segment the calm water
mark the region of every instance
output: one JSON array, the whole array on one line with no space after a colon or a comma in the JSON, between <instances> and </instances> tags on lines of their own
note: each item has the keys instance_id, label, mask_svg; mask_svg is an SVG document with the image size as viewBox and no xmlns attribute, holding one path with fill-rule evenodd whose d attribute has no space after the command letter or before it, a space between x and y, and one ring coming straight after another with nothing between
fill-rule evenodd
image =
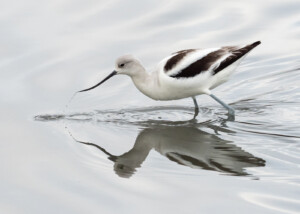
<instances>
[{"instance_id":1,"label":"calm water","mask_svg":"<svg viewBox=\"0 0 300 214\"><path fill-rule=\"evenodd\" d=\"M1 2L0 13L0 102L1 106L0 195L0 213L200 213L300 213L300 63L300 1L294 1L160 1L74 1L60 0L44 2L30 0L17 2L11 1ZM151 70L159 60L177 50L196 47L203 48L249 43L259 40L263 43L249 54L230 81L215 89L214 93L236 109L236 121L228 120L225 110L210 98L204 95L197 98L201 108L198 117L193 120L193 103L191 99L165 102L152 101L137 91L127 76L117 76L95 90L77 95L69 105L65 107L74 92L95 84L113 70L115 58L125 53L133 53Z\"/></svg>"}]
</instances>

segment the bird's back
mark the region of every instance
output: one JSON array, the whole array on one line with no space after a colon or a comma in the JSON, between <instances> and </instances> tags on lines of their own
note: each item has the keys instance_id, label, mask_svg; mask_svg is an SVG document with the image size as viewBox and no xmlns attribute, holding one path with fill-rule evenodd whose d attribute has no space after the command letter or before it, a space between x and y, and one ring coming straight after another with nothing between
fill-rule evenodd
<instances>
[{"instance_id":1,"label":"bird's back","mask_svg":"<svg viewBox=\"0 0 300 214\"><path fill-rule=\"evenodd\" d=\"M179 51L164 59L161 64L161 71L170 77L179 79L182 78L191 78L196 76L206 71L210 71L213 76L220 72L227 67L233 64L244 56L251 51L251 50L261 43L258 41L249 45L241 46L226 46L218 48L202 49L190 49Z\"/></svg>"},{"instance_id":2,"label":"bird's back","mask_svg":"<svg viewBox=\"0 0 300 214\"><path fill-rule=\"evenodd\" d=\"M160 99L179 99L205 93L210 95L210 90L216 87L226 81L247 53L261 43L259 41L248 45L240 46L226 46L218 48L200 49L190 49L179 51L164 59L159 63L158 72L158 76L161 90L159 91Z\"/></svg>"}]
</instances>

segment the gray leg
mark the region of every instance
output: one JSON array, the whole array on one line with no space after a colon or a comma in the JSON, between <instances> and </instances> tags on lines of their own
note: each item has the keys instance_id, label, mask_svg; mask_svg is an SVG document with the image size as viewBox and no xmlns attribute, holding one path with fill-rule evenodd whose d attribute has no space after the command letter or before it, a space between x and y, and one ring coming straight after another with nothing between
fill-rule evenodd
<instances>
[{"instance_id":1,"label":"gray leg","mask_svg":"<svg viewBox=\"0 0 300 214\"><path fill-rule=\"evenodd\" d=\"M196 98L194 97L192 97L194 104L196 109L199 109Z\"/></svg>"},{"instance_id":2,"label":"gray leg","mask_svg":"<svg viewBox=\"0 0 300 214\"><path fill-rule=\"evenodd\" d=\"M210 94L210 96L224 107L228 110L229 115L234 116L235 114L235 113L234 109L222 101L214 95L212 94Z\"/></svg>"},{"instance_id":3,"label":"gray leg","mask_svg":"<svg viewBox=\"0 0 300 214\"><path fill-rule=\"evenodd\" d=\"M194 119L195 118L196 118L199 112L199 109L196 98L194 97L192 97L195 107Z\"/></svg>"}]
</instances>

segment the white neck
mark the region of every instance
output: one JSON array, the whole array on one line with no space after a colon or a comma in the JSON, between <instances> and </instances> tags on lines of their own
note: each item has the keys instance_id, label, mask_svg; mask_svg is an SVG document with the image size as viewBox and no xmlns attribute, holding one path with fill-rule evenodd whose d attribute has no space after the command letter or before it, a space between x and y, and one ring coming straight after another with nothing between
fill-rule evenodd
<instances>
[{"instance_id":1,"label":"white neck","mask_svg":"<svg viewBox=\"0 0 300 214\"><path fill-rule=\"evenodd\" d=\"M145 69L141 69L141 71L136 75L131 77L133 82L138 90L142 92L145 95L153 99L156 99L154 91L155 87L155 85L157 82L157 76L152 73L151 74L147 73Z\"/></svg>"}]
</instances>

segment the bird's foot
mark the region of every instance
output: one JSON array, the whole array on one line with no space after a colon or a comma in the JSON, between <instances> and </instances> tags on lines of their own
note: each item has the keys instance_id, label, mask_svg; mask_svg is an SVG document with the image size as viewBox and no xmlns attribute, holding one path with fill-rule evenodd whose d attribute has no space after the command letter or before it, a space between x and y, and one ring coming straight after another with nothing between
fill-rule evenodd
<instances>
[{"instance_id":1,"label":"bird's foot","mask_svg":"<svg viewBox=\"0 0 300 214\"><path fill-rule=\"evenodd\" d=\"M228 110L228 119L226 120L233 121L235 120L235 110L233 108L229 107Z\"/></svg>"}]
</instances>

